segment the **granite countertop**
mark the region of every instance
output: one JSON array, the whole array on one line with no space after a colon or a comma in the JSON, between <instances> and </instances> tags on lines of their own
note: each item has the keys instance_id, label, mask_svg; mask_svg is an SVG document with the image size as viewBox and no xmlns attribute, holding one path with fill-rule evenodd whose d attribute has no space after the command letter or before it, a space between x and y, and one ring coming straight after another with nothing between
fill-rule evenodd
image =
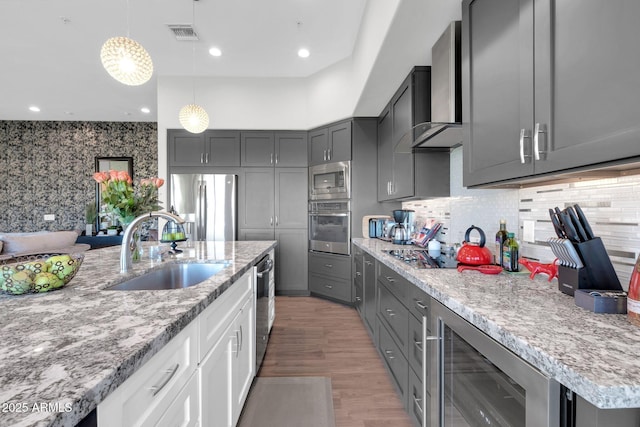
<instances>
[{"instance_id":1,"label":"granite countertop","mask_svg":"<svg viewBox=\"0 0 640 427\"><path fill-rule=\"evenodd\" d=\"M159 266L147 258L138 263L126 276L119 273L120 246L87 251L81 269L68 285L61 289L47 293L15 296L0 293L0 426L74 426L157 352L257 261L276 245L275 241L187 242L180 245L184 253L166 258L162 263L229 261L229 266L206 281L185 289L145 291L108 291L104 288Z\"/></svg>"},{"instance_id":2,"label":"granite countertop","mask_svg":"<svg viewBox=\"0 0 640 427\"><path fill-rule=\"evenodd\" d=\"M549 283L546 275L539 275L532 281L527 274L504 272L498 275L486 275L476 271L465 271L461 273L454 269L419 270L408 266L381 250L399 247L376 239L354 239L355 244L426 292L447 307L548 376L569 388L599 408L640 408L640 329L629 323L626 315L610 314L596 314L575 305L573 298L560 292L556 278Z\"/></svg>"}]
</instances>

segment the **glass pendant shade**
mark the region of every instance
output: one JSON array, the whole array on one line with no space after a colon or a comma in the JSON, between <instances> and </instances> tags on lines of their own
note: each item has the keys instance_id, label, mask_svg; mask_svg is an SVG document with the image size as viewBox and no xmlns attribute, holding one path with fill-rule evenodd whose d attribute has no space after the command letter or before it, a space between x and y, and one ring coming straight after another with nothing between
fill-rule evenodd
<instances>
[{"instance_id":1,"label":"glass pendant shade","mask_svg":"<svg viewBox=\"0 0 640 427\"><path fill-rule=\"evenodd\" d=\"M184 129L192 133L200 133L207 129L209 124L209 118L207 113L201 106L194 104L188 104L181 109L179 113L179 120Z\"/></svg>"},{"instance_id":2,"label":"glass pendant shade","mask_svg":"<svg viewBox=\"0 0 640 427\"><path fill-rule=\"evenodd\" d=\"M153 71L153 64L150 56L144 48L138 42L126 37L114 37L109 39L103 44L100 55L102 63L107 72L115 79L124 84L132 86L137 86L145 83L151 78Z\"/></svg>"}]
</instances>

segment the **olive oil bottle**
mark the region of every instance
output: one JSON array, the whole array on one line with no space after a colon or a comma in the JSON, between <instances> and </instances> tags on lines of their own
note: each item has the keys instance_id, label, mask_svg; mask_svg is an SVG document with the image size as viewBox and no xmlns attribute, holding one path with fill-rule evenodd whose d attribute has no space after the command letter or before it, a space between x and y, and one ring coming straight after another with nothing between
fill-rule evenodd
<instances>
[{"instance_id":1,"label":"olive oil bottle","mask_svg":"<svg viewBox=\"0 0 640 427\"><path fill-rule=\"evenodd\" d=\"M503 249L502 266L504 270L511 272L515 272L519 271L519 246L516 239L514 233L509 232L507 240L503 243Z\"/></svg>"},{"instance_id":2,"label":"olive oil bottle","mask_svg":"<svg viewBox=\"0 0 640 427\"><path fill-rule=\"evenodd\" d=\"M508 233L506 227L506 220L502 219L500 221L500 228L496 235L495 239L494 260L494 264L498 265L502 265L503 253L503 246L508 237L507 235Z\"/></svg>"}]
</instances>

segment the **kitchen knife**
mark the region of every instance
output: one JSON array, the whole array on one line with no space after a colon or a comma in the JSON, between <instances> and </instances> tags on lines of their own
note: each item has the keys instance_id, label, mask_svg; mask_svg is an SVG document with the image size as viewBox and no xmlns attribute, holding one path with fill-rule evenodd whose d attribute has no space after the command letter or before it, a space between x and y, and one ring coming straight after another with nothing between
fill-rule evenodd
<instances>
[{"instance_id":1,"label":"kitchen knife","mask_svg":"<svg viewBox=\"0 0 640 427\"><path fill-rule=\"evenodd\" d=\"M572 223L574 226L577 232L581 242L587 241L588 239L586 232L578 218L576 212L572 206L568 206L565 210L566 213L568 213Z\"/></svg>"},{"instance_id":2,"label":"kitchen knife","mask_svg":"<svg viewBox=\"0 0 640 427\"><path fill-rule=\"evenodd\" d=\"M581 268L584 266L574 246L571 242L567 241L564 242L564 247L565 247L571 260L574 265L574 268Z\"/></svg>"},{"instance_id":3,"label":"kitchen knife","mask_svg":"<svg viewBox=\"0 0 640 427\"><path fill-rule=\"evenodd\" d=\"M575 204L574 207L579 220L583 227L587 236L588 241L596 237L595 236L590 226L589 222L588 222L584 213L580 206L577 204Z\"/></svg>"},{"instance_id":4,"label":"kitchen knife","mask_svg":"<svg viewBox=\"0 0 640 427\"><path fill-rule=\"evenodd\" d=\"M565 236L563 231L556 214L553 209L549 209L549 213L554 229L556 233L559 238L564 238L567 236Z\"/></svg>"},{"instance_id":5,"label":"kitchen knife","mask_svg":"<svg viewBox=\"0 0 640 427\"><path fill-rule=\"evenodd\" d=\"M567 236L567 238L573 242L580 242L580 238L577 233L574 227L568 214L561 212L559 215L564 230Z\"/></svg>"}]
</instances>

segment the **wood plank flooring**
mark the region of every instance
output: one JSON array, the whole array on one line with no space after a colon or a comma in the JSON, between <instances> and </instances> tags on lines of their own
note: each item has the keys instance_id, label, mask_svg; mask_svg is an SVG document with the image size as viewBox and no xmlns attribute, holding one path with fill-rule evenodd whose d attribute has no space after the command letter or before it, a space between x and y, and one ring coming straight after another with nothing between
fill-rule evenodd
<instances>
[{"instance_id":1,"label":"wood plank flooring","mask_svg":"<svg viewBox=\"0 0 640 427\"><path fill-rule=\"evenodd\" d=\"M350 307L313 297L295 297L277 296L276 301L276 317L264 361L258 376L329 376L332 382L333 402L337 427L412 427L412 422L406 413L377 352L356 310Z\"/></svg>"}]
</instances>

